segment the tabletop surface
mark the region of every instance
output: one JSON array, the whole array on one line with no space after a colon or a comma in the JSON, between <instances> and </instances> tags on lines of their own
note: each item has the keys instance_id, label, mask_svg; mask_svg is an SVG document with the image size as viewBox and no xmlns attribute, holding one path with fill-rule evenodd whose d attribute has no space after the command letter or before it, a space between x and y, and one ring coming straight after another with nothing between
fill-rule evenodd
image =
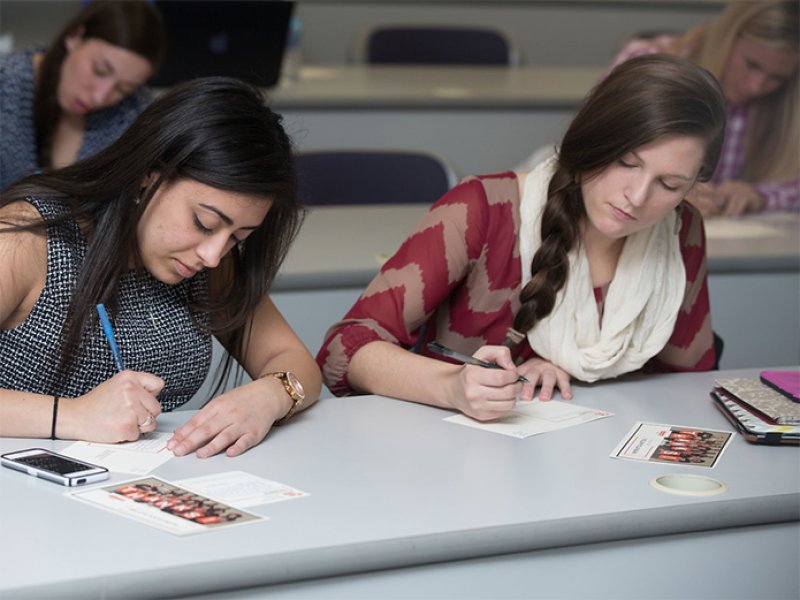
<instances>
[{"instance_id":1,"label":"tabletop surface","mask_svg":"<svg viewBox=\"0 0 800 600\"><path fill-rule=\"evenodd\" d=\"M306 491L310 497L250 509L270 520L194 536L178 537L64 497L60 486L0 468L0 527L4 541L0 548L0 595L36 597L49 594L67 597L185 594L432 562L664 534L798 520L800 516L800 453L797 448L753 446L736 435L714 469L616 460L608 456L638 421L727 430L731 429L707 395L717 376L757 376L757 370L738 371L625 378L601 384L576 386L573 403L611 411L614 416L571 428L520 440L446 422L449 411L373 396L324 399L287 425L272 431L265 442L235 460L221 456L200 460L192 456L170 460L152 473L168 481L232 470L244 471ZM728 491L715 497L692 497L663 493L650 485L652 478L669 473L705 474L726 483ZM60 441L1 439L0 451L39 446L60 449L69 443ZM188 411L161 416L159 428L167 431L189 417ZM115 473L110 482L123 481L131 477Z\"/></svg>"},{"instance_id":2,"label":"tabletop surface","mask_svg":"<svg viewBox=\"0 0 800 600\"><path fill-rule=\"evenodd\" d=\"M341 65L321 66L307 65L300 70L299 77L292 81L284 81L276 87L267 91L273 106L278 110L334 108L470 108L527 109L577 106L602 75L603 69L596 67L564 67L542 66L501 67L493 66L401 66Z\"/></svg>"},{"instance_id":3,"label":"tabletop surface","mask_svg":"<svg viewBox=\"0 0 800 600\"><path fill-rule=\"evenodd\" d=\"M392 255L415 227L430 206L425 204L381 205L347 205L316 207L311 208L298 237L293 244L275 283L275 290L302 288L364 287L372 279L386 259ZM773 213L734 219L706 219L709 272L737 272L800 271L800 216L796 213Z\"/></svg>"}]
</instances>

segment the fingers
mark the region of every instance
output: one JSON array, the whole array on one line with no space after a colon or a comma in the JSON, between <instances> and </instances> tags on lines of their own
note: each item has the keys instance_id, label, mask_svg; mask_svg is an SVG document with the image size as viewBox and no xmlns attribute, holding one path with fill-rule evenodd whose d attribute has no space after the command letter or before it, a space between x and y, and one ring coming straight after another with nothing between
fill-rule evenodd
<instances>
[{"instance_id":1,"label":"fingers","mask_svg":"<svg viewBox=\"0 0 800 600\"><path fill-rule=\"evenodd\" d=\"M552 363L541 359L531 359L522 365L520 370L530 383L525 385L520 396L520 400L532 400L537 386L540 386L539 398L542 402L552 400L555 389L559 390L562 399L567 400L572 399L572 391L569 374Z\"/></svg>"},{"instance_id":2,"label":"fingers","mask_svg":"<svg viewBox=\"0 0 800 600\"><path fill-rule=\"evenodd\" d=\"M504 369L516 372L516 366L513 362L509 348L505 346L482 346L475 352L473 356L482 360L499 365Z\"/></svg>"},{"instance_id":3,"label":"fingers","mask_svg":"<svg viewBox=\"0 0 800 600\"><path fill-rule=\"evenodd\" d=\"M237 456L253 446L266 436L269 429L262 420L262 426L254 427L254 419L242 414L228 402L211 402L182 426L174 431L173 435L167 443L167 448L177 456L183 456L196 451L198 458L204 458L215 455L223 451L229 456Z\"/></svg>"},{"instance_id":4,"label":"fingers","mask_svg":"<svg viewBox=\"0 0 800 600\"><path fill-rule=\"evenodd\" d=\"M509 371L502 369L489 369L482 367L468 365L462 368L463 404L459 407L461 411L471 417L482 421L500 418L514 408L517 396L523 387L517 380L517 371Z\"/></svg>"}]
</instances>

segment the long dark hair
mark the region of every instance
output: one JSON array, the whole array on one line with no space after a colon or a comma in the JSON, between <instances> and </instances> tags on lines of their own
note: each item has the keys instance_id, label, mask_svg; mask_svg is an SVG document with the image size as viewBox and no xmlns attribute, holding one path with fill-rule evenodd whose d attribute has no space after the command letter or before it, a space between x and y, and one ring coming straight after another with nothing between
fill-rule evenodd
<instances>
[{"instance_id":1,"label":"long dark hair","mask_svg":"<svg viewBox=\"0 0 800 600\"><path fill-rule=\"evenodd\" d=\"M725 124L725 101L718 83L710 73L684 59L665 55L649 55L632 59L618 66L590 94L569 127L561 143L555 172L550 181L541 223L541 245L534 255L530 269L532 278L520 292L521 309L515 317L514 330L506 339L506 344L514 348L525 334L552 311L557 294L565 284L569 273L569 253L579 242L581 229L586 215L580 184L581 178L601 171L628 153L665 136L684 135L700 138L705 147L704 159L698 175L698 181L707 181L713 174L721 150Z\"/></svg>"},{"instance_id":2,"label":"long dark hair","mask_svg":"<svg viewBox=\"0 0 800 600\"><path fill-rule=\"evenodd\" d=\"M143 0L96 0L85 8L66 25L49 46L39 67L34 103L34 117L39 163L41 167L50 167L52 159L52 140L61 112L57 96L62 65L67 55L66 39L74 35L81 35L83 39L98 39L133 52L143 57L151 64L153 75L158 71L165 47L165 34L161 15L152 4Z\"/></svg>"},{"instance_id":3,"label":"long dark hair","mask_svg":"<svg viewBox=\"0 0 800 600\"><path fill-rule=\"evenodd\" d=\"M118 140L98 154L64 168L26 177L4 192L0 207L27 197L47 197L63 199L70 206L69 213L51 220L12 224L6 231L33 230L44 232L45 228L72 218L88 229L89 243L68 312L63 345L67 356L79 346L88 319L99 301L116 308L118 279L129 270L132 257L139 271L143 269L138 250L137 225L148 203L161 185L187 178L219 189L273 201L264 223L231 251L226 285L217 299L191 299L192 307L208 315L210 332L225 336L229 346L239 349L243 357L246 341L244 326L257 304L265 297L302 221L302 209L297 199L291 141L282 126L282 117L271 111L257 87L224 76L191 80L174 87L153 102ZM227 376L231 362L226 363L222 377ZM69 358L63 358L62 369L67 370Z\"/></svg>"}]
</instances>

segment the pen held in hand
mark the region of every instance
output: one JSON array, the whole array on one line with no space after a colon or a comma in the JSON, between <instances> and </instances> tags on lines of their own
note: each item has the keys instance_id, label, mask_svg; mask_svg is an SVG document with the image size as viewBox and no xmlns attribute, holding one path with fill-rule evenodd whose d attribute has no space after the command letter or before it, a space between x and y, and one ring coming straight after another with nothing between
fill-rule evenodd
<instances>
[{"instance_id":1,"label":"pen held in hand","mask_svg":"<svg viewBox=\"0 0 800 600\"><path fill-rule=\"evenodd\" d=\"M500 365L488 362L456 351L446 347L436 341L428 343L427 347L430 351L463 363L493 369L504 369ZM529 379L519 374L516 381L523 383L529 383Z\"/></svg>"},{"instance_id":2,"label":"pen held in hand","mask_svg":"<svg viewBox=\"0 0 800 600\"><path fill-rule=\"evenodd\" d=\"M115 336L112 325L104 305L102 304L97 304L96 307L104 334L108 342L118 371L123 371L125 368L117 345Z\"/></svg>"}]
</instances>

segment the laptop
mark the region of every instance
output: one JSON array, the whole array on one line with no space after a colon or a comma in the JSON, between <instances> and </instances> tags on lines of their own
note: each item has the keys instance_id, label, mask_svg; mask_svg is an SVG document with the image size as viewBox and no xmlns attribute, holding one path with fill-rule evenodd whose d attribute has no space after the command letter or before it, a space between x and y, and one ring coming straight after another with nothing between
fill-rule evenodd
<instances>
[{"instance_id":1,"label":"laptop","mask_svg":"<svg viewBox=\"0 0 800 600\"><path fill-rule=\"evenodd\" d=\"M167 49L161 68L149 84L154 87L165 87L193 78L217 75L236 77L262 87L272 87L278 83L294 1L239 0L157 0L155 4L163 16L167 38Z\"/></svg>"}]
</instances>

